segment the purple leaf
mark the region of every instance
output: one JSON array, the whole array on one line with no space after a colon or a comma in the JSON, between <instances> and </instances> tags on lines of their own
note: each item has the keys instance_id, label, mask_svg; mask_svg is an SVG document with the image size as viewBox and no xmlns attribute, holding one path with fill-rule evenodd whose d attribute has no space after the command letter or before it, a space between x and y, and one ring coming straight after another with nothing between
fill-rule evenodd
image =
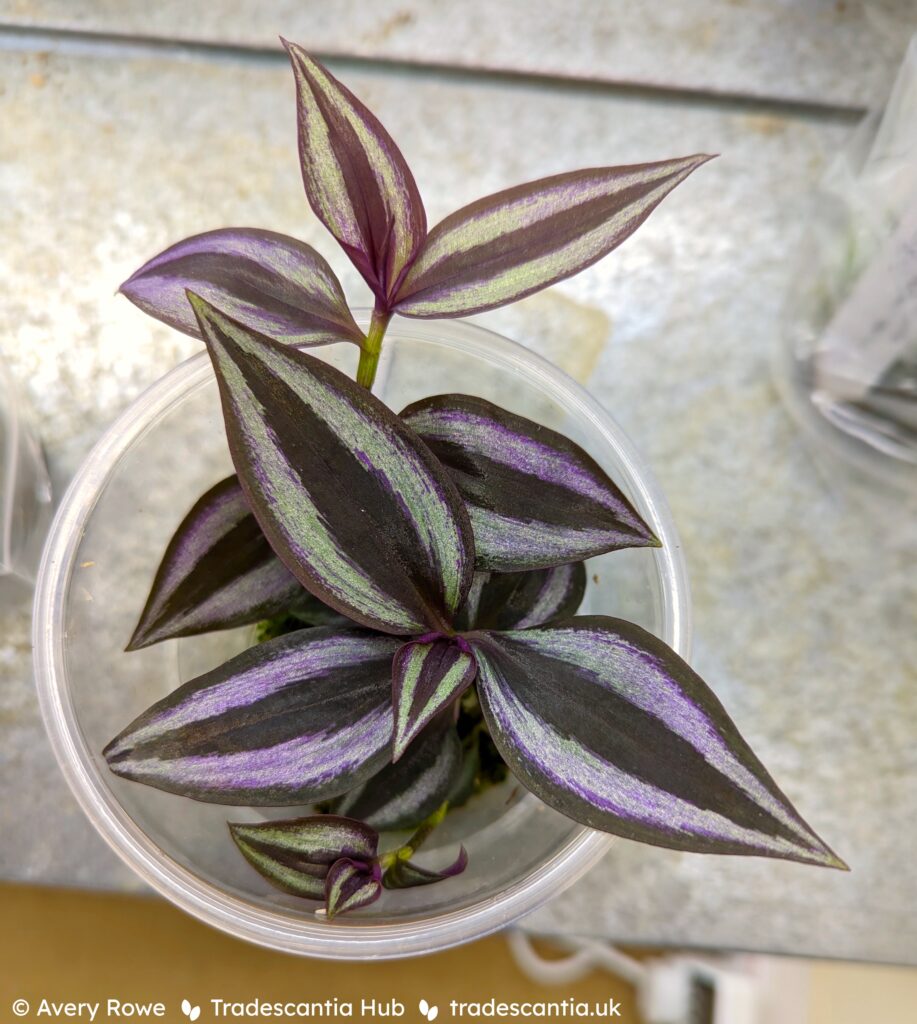
<instances>
[{"instance_id":1,"label":"purple leaf","mask_svg":"<svg viewBox=\"0 0 917 1024\"><path fill-rule=\"evenodd\" d=\"M513 772L538 797L567 816L586 825L632 839L680 850L711 853L760 855L835 867L844 866L798 815L745 742L715 696L693 670L665 644L636 625L616 619L596 616L575 618L555 627L469 636L479 664L478 694L493 740Z\"/></svg>"},{"instance_id":2,"label":"purple leaf","mask_svg":"<svg viewBox=\"0 0 917 1024\"><path fill-rule=\"evenodd\" d=\"M187 239L165 250L136 271L119 290L143 311L185 333L201 338L199 326L185 294L191 289L240 322L284 342L308 347L342 341L362 343L363 337L348 308L340 284L326 261L311 247L292 238L272 232L246 228L210 231Z\"/></svg>"},{"instance_id":3,"label":"purple leaf","mask_svg":"<svg viewBox=\"0 0 917 1024\"><path fill-rule=\"evenodd\" d=\"M383 886L388 889L408 888L432 884L460 874L467 868L468 858L466 849L462 846L455 861L446 868L440 871L434 871L415 864L409 860L398 859L385 873L382 880Z\"/></svg>"},{"instance_id":4,"label":"purple leaf","mask_svg":"<svg viewBox=\"0 0 917 1024\"><path fill-rule=\"evenodd\" d=\"M296 84L300 161L306 194L314 213L335 237L374 292L381 307L386 309L398 283L426 236L426 216L415 181L399 149L375 116L342 84L297 45L283 40L292 63Z\"/></svg>"},{"instance_id":5,"label":"purple leaf","mask_svg":"<svg viewBox=\"0 0 917 1024\"><path fill-rule=\"evenodd\" d=\"M196 296L191 296L218 378L230 451L246 498L276 554L305 587L330 606L359 623L391 633L414 634L447 630L467 591L473 571L474 542L465 507L448 475L418 437L375 397L334 368L302 352L277 343L230 320Z\"/></svg>"},{"instance_id":6,"label":"purple leaf","mask_svg":"<svg viewBox=\"0 0 917 1024\"><path fill-rule=\"evenodd\" d=\"M289 634L253 647L206 674L187 683L143 713L109 744L104 753L114 774L171 792L214 803L282 806L334 797L363 783L392 758L391 662L399 641L360 630L340 630L318 627Z\"/></svg>"},{"instance_id":7,"label":"purple leaf","mask_svg":"<svg viewBox=\"0 0 917 1024\"><path fill-rule=\"evenodd\" d=\"M218 483L201 497L181 523L168 546L154 580L148 600L127 649L136 650L163 640L241 626L275 615L310 597L296 578L278 560L249 509L235 475Z\"/></svg>"},{"instance_id":8,"label":"purple leaf","mask_svg":"<svg viewBox=\"0 0 917 1024\"><path fill-rule=\"evenodd\" d=\"M332 802L333 813L357 818L381 832L414 828L437 810L450 795L460 776L463 766L463 749L454 725L441 715L419 734L398 761L384 766L381 771L361 786Z\"/></svg>"},{"instance_id":9,"label":"purple leaf","mask_svg":"<svg viewBox=\"0 0 917 1024\"><path fill-rule=\"evenodd\" d=\"M405 408L401 419L417 432L450 473L468 509L474 533L478 569L508 572L548 567L627 547L658 546L658 541L630 503L602 469L584 450L563 435L477 397L453 394L427 398Z\"/></svg>"},{"instance_id":10,"label":"purple leaf","mask_svg":"<svg viewBox=\"0 0 917 1024\"><path fill-rule=\"evenodd\" d=\"M461 696L474 680L476 668L474 658L463 639L434 638L427 641L422 639L404 644L395 656L393 664L393 701L395 717L394 755L395 761L402 756L414 738L438 713Z\"/></svg>"},{"instance_id":11,"label":"purple leaf","mask_svg":"<svg viewBox=\"0 0 917 1024\"><path fill-rule=\"evenodd\" d=\"M376 856L379 835L372 829L357 821L329 815L322 815L297 819L250 824L230 823L229 827L233 840L250 864L271 883L284 891L310 899L325 900L325 880L331 865L343 857L369 860Z\"/></svg>"},{"instance_id":12,"label":"purple leaf","mask_svg":"<svg viewBox=\"0 0 917 1024\"><path fill-rule=\"evenodd\" d=\"M697 155L655 163L574 171L517 186L479 200L455 212L431 230L398 291L393 308L403 316L430 318L465 316L510 303L576 273L596 262L631 235L670 191L710 157Z\"/></svg>"},{"instance_id":13,"label":"purple leaf","mask_svg":"<svg viewBox=\"0 0 917 1024\"><path fill-rule=\"evenodd\" d=\"M356 910L375 902L381 894L382 888L377 867L347 858L343 858L335 862L329 870L325 883L325 895L328 919L332 919L339 914Z\"/></svg>"},{"instance_id":14,"label":"purple leaf","mask_svg":"<svg viewBox=\"0 0 917 1024\"><path fill-rule=\"evenodd\" d=\"M528 628L570 617L576 613L584 595L587 581L585 563L579 562L560 565L550 568L512 573L476 573L466 601L454 627L462 632L471 629L503 630Z\"/></svg>"}]
</instances>

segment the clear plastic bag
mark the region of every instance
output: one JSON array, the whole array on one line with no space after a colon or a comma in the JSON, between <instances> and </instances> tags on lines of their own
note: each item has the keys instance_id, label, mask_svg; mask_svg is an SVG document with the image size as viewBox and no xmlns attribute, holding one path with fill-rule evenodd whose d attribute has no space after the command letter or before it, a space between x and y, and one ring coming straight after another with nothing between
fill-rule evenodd
<instances>
[{"instance_id":1,"label":"clear plastic bag","mask_svg":"<svg viewBox=\"0 0 917 1024\"><path fill-rule=\"evenodd\" d=\"M35 434L30 410L16 389L4 362L0 358L0 583L14 576L28 583L34 582L42 546L49 525L51 509L51 486L42 450Z\"/></svg>"},{"instance_id":2,"label":"clear plastic bag","mask_svg":"<svg viewBox=\"0 0 917 1024\"><path fill-rule=\"evenodd\" d=\"M806 426L844 458L909 489L917 490L917 36L912 40L885 110L867 117L829 169L820 184L788 306L784 349L780 370L784 393Z\"/></svg>"}]
</instances>

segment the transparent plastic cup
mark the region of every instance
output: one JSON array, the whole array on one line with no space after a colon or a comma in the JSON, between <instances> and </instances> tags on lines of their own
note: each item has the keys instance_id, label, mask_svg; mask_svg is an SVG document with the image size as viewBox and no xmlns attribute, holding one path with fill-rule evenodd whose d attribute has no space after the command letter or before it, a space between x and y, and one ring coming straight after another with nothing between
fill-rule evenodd
<instances>
[{"instance_id":1,"label":"transparent plastic cup","mask_svg":"<svg viewBox=\"0 0 917 1024\"><path fill-rule=\"evenodd\" d=\"M275 891L241 858L228 837L225 821L286 817L304 810L235 808L200 803L117 778L109 772L100 753L107 742L142 710L184 681L242 650L252 639L252 630L235 630L124 653L164 548L184 514L202 492L231 472L215 380L205 352L178 366L141 396L102 438L75 477L55 519L40 570L34 614L35 668L41 708L55 755L83 810L113 849L150 885L187 912L238 937L286 952L336 959L393 958L434 952L496 931L560 893L601 857L611 839L554 813L511 780L452 813L423 849L428 864L445 863L462 841L471 857L464 874L434 886L388 893L372 907L330 923L315 916L315 904ZM376 391L394 410L422 397L445 392L475 393L565 433L591 453L631 499L663 543L663 548L622 551L591 560L584 611L620 616L641 623L687 658L690 639L688 588L678 540L663 494L635 450L606 411L571 379L526 349L479 327L460 322L431 323L396 320L386 338ZM357 353L352 345L315 349L316 354L352 374Z\"/></svg>"}]
</instances>

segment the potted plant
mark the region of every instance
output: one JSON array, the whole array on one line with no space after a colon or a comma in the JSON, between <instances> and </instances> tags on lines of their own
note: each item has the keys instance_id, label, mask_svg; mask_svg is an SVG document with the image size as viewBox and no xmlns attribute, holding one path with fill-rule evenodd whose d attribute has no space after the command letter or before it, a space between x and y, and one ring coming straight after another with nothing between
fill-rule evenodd
<instances>
[{"instance_id":1,"label":"potted plant","mask_svg":"<svg viewBox=\"0 0 917 1024\"><path fill-rule=\"evenodd\" d=\"M568 436L483 396L452 390L427 366L432 386L422 398L392 409L373 393L379 361L394 315L423 321L459 318L514 301L588 267L630 236L670 191L709 157L576 171L522 185L472 203L428 230L419 191L401 153L377 119L331 73L296 45L285 42L295 74L302 173L309 204L369 284L375 305L365 330L359 326L330 267L314 249L290 237L252 229L223 229L186 239L144 264L120 289L140 309L204 341L217 382L234 471L197 498L167 546L127 650L140 651L167 640L248 626L249 646L158 700L118 732L104 750L109 770L121 778L211 805L299 809L286 817L227 821L238 851L269 883L331 919L374 903L384 891L442 884L443 899L470 862L463 846L434 867L416 855L428 837L509 777L563 816L592 829L685 851L776 857L829 867L845 866L799 816L740 735L713 693L676 651L639 624L604 614L576 615L588 586L585 559L624 549L658 549L658 535L599 462ZM334 343L357 346L356 380L308 350Z\"/></svg>"}]
</instances>

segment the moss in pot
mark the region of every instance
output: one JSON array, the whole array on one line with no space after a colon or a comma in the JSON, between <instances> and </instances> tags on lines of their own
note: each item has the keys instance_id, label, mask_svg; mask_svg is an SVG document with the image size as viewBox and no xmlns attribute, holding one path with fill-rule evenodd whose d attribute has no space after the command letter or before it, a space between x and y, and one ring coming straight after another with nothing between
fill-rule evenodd
<instances>
[{"instance_id":1,"label":"moss in pot","mask_svg":"<svg viewBox=\"0 0 917 1024\"><path fill-rule=\"evenodd\" d=\"M366 334L357 326L333 271L316 251L293 238L254 229L223 229L181 241L141 267L120 289L142 310L205 342L217 378L234 474L198 499L169 544L128 648L256 623L256 644L156 703L113 739L104 754L117 775L199 801L257 807L316 806L309 816L228 826L241 855L275 887L314 902L328 918L366 906L388 889L442 883L464 870L468 855L459 847L450 865L435 872L416 858L425 839L448 814L510 774L540 799L576 822L627 838L687 851L776 857L830 867L845 867L792 808L705 683L676 653L645 629L616 617L576 615L587 585L585 558L660 543L624 494L588 454L566 436L472 394L439 394L392 411L371 393L391 317L459 318L509 303L584 269L623 242L706 156L570 172L507 190L464 207L428 231L417 185L399 150L376 118L329 72L294 44L287 44L296 80L301 165L308 202L371 287L376 305ZM305 351L335 341L359 346L356 381Z\"/></svg>"}]
</instances>

